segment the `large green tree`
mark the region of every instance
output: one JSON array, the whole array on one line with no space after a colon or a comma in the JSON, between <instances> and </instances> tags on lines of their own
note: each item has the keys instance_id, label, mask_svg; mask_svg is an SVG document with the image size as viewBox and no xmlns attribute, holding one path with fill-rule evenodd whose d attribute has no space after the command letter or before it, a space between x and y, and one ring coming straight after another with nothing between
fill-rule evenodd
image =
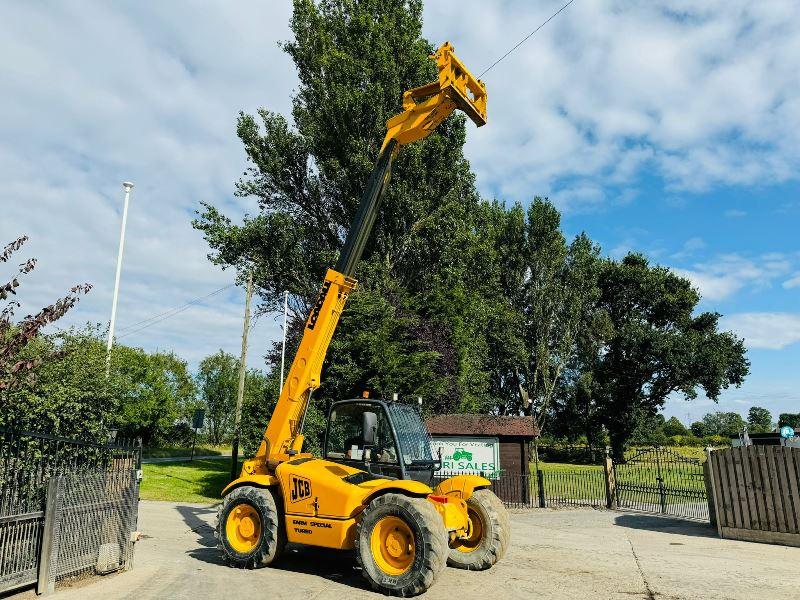
<instances>
[{"instance_id":1,"label":"large green tree","mask_svg":"<svg viewBox=\"0 0 800 600\"><path fill-rule=\"evenodd\" d=\"M516 220L516 226L511 228L513 242L502 247L508 254L501 263L506 297L510 299L515 314L517 345L511 345L509 349L517 349L517 355L505 357L518 390L518 401L506 407L505 412L514 413L521 411L534 416L540 428L544 429L557 386L576 359L581 345L595 338L598 332L595 316L595 307L600 294L597 282L601 264L598 247L583 233L568 244L561 230L559 210L550 202L537 197L529 207L524 222L521 207L514 207L509 213L509 219Z\"/></svg>"},{"instance_id":2,"label":"large green tree","mask_svg":"<svg viewBox=\"0 0 800 600\"><path fill-rule=\"evenodd\" d=\"M772 421L772 415L768 409L761 407L754 406L749 409L747 422L750 432L761 433L771 431L773 426Z\"/></svg>"},{"instance_id":3,"label":"large green tree","mask_svg":"<svg viewBox=\"0 0 800 600\"><path fill-rule=\"evenodd\" d=\"M688 280L662 267L650 265L646 258L637 254L630 254L619 262L607 261L599 280L601 291L599 305L606 313L613 327L613 332L604 344L593 368L596 383L595 400L600 407L598 415L609 432L613 454L621 458L627 440L641 419L657 412L671 395L696 398L700 389L710 398L716 400L724 388L741 385L749 370L743 341L731 333L718 331L719 314L706 312L694 315L700 296Z\"/></svg>"},{"instance_id":4,"label":"large green tree","mask_svg":"<svg viewBox=\"0 0 800 600\"><path fill-rule=\"evenodd\" d=\"M118 427L121 435L128 438L141 437L145 446L171 445L175 444L172 433L178 423L188 423L192 411L198 404L196 397L196 388L186 362L171 352L155 352L149 353L142 349L117 344L113 349L111 359L111 373L108 384L115 401L114 410L107 418ZM94 344L102 346L102 341L95 339Z\"/></svg>"},{"instance_id":5,"label":"large green tree","mask_svg":"<svg viewBox=\"0 0 800 600\"><path fill-rule=\"evenodd\" d=\"M200 399L206 409L205 418L209 438L212 443L218 445L228 438L232 432L238 387L238 381L239 361L232 355L221 350L216 353L205 358L200 362L196 376L196 381Z\"/></svg>"},{"instance_id":6,"label":"large green tree","mask_svg":"<svg viewBox=\"0 0 800 600\"><path fill-rule=\"evenodd\" d=\"M300 83L293 101L291 119L262 108L257 115L241 114L236 127L250 165L237 186L237 195L255 200L258 209L239 225L207 203L194 223L211 246L210 259L222 266L235 268L240 275L252 271L263 311L275 309L288 289L292 314L290 349L296 346L303 322L327 269L335 263L385 134L387 118L401 111L402 92L435 79L437 70L428 56L435 48L421 36L422 3L418 0L311 1L295 0L291 27L294 38L282 46L295 63ZM331 347L340 377L325 376L316 398L355 394L366 386L380 393L432 394L427 405L438 410L487 410L491 404L486 325L503 308L491 300L498 274L489 237L482 231L493 219L475 191L473 176L462 151L466 134L464 117L456 113L426 139L402 148L394 164L392 179L357 274L359 284ZM378 348L388 353L385 361L379 360ZM408 366L400 366L399 357L406 357Z\"/></svg>"}]
</instances>

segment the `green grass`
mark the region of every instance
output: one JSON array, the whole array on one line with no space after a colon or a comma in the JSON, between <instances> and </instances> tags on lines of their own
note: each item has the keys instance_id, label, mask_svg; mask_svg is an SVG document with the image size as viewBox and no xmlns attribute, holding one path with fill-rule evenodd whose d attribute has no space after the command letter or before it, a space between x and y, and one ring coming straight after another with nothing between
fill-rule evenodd
<instances>
[{"instance_id":1,"label":"green grass","mask_svg":"<svg viewBox=\"0 0 800 600\"><path fill-rule=\"evenodd\" d=\"M164 447L162 448L143 448L143 458L191 457L191 447ZM204 444L196 446L195 451L195 456L207 456L227 454L231 454L231 449L230 445L223 445L217 446Z\"/></svg>"},{"instance_id":2,"label":"green grass","mask_svg":"<svg viewBox=\"0 0 800 600\"><path fill-rule=\"evenodd\" d=\"M222 489L229 483L231 460L213 459L166 463L144 464L140 496L143 500L160 500L176 502L207 503L219 502Z\"/></svg>"},{"instance_id":3,"label":"green grass","mask_svg":"<svg viewBox=\"0 0 800 600\"><path fill-rule=\"evenodd\" d=\"M581 464L559 463L555 463L540 461L539 463L539 469L545 472L568 472L603 471L602 465L589 465ZM530 465L531 474L535 474L536 468L536 463L531 462Z\"/></svg>"}]
</instances>

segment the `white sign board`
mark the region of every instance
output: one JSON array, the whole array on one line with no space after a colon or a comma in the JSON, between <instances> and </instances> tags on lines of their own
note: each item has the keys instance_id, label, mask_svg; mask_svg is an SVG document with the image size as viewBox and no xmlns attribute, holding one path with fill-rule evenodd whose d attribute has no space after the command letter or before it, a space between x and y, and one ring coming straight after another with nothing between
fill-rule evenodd
<instances>
[{"instance_id":1,"label":"white sign board","mask_svg":"<svg viewBox=\"0 0 800 600\"><path fill-rule=\"evenodd\" d=\"M442 471L449 473L483 473L486 478L498 478L500 473L499 452L499 442L497 437L433 437L431 443L432 451L434 458L438 458L441 447Z\"/></svg>"}]
</instances>

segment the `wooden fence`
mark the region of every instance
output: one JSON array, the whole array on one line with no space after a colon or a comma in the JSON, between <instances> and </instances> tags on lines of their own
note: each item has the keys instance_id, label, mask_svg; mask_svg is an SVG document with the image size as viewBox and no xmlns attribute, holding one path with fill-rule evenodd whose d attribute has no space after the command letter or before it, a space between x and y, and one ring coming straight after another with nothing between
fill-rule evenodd
<instances>
[{"instance_id":1,"label":"wooden fence","mask_svg":"<svg viewBox=\"0 0 800 600\"><path fill-rule=\"evenodd\" d=\"M800 546L800 448L777 446L746 446L710 451L709 456L710 489L714 497L716 524L719 536L725 538Z\"/></svg>"}]
</instances>

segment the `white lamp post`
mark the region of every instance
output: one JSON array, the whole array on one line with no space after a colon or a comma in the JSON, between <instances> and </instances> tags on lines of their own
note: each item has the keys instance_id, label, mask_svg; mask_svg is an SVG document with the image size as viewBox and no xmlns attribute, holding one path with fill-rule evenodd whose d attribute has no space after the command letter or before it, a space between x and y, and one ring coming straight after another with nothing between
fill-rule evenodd
<instances>
[{"instance_id":1,"label":"white lamp post","mask_svg":"<svg viewBox=\"0 0 800 600\"><path fill-rule=\"evenodd\" d=\"M108 335L106 363L106 376L108 376L110 367L110 359L113 342L119 287L121 272L128 210L130 191L134 187L134 183L125 181L122 185L125 191L124 203L119 246L114 289L113 296L111 316Z\"/></svg>"}]
</instances>

